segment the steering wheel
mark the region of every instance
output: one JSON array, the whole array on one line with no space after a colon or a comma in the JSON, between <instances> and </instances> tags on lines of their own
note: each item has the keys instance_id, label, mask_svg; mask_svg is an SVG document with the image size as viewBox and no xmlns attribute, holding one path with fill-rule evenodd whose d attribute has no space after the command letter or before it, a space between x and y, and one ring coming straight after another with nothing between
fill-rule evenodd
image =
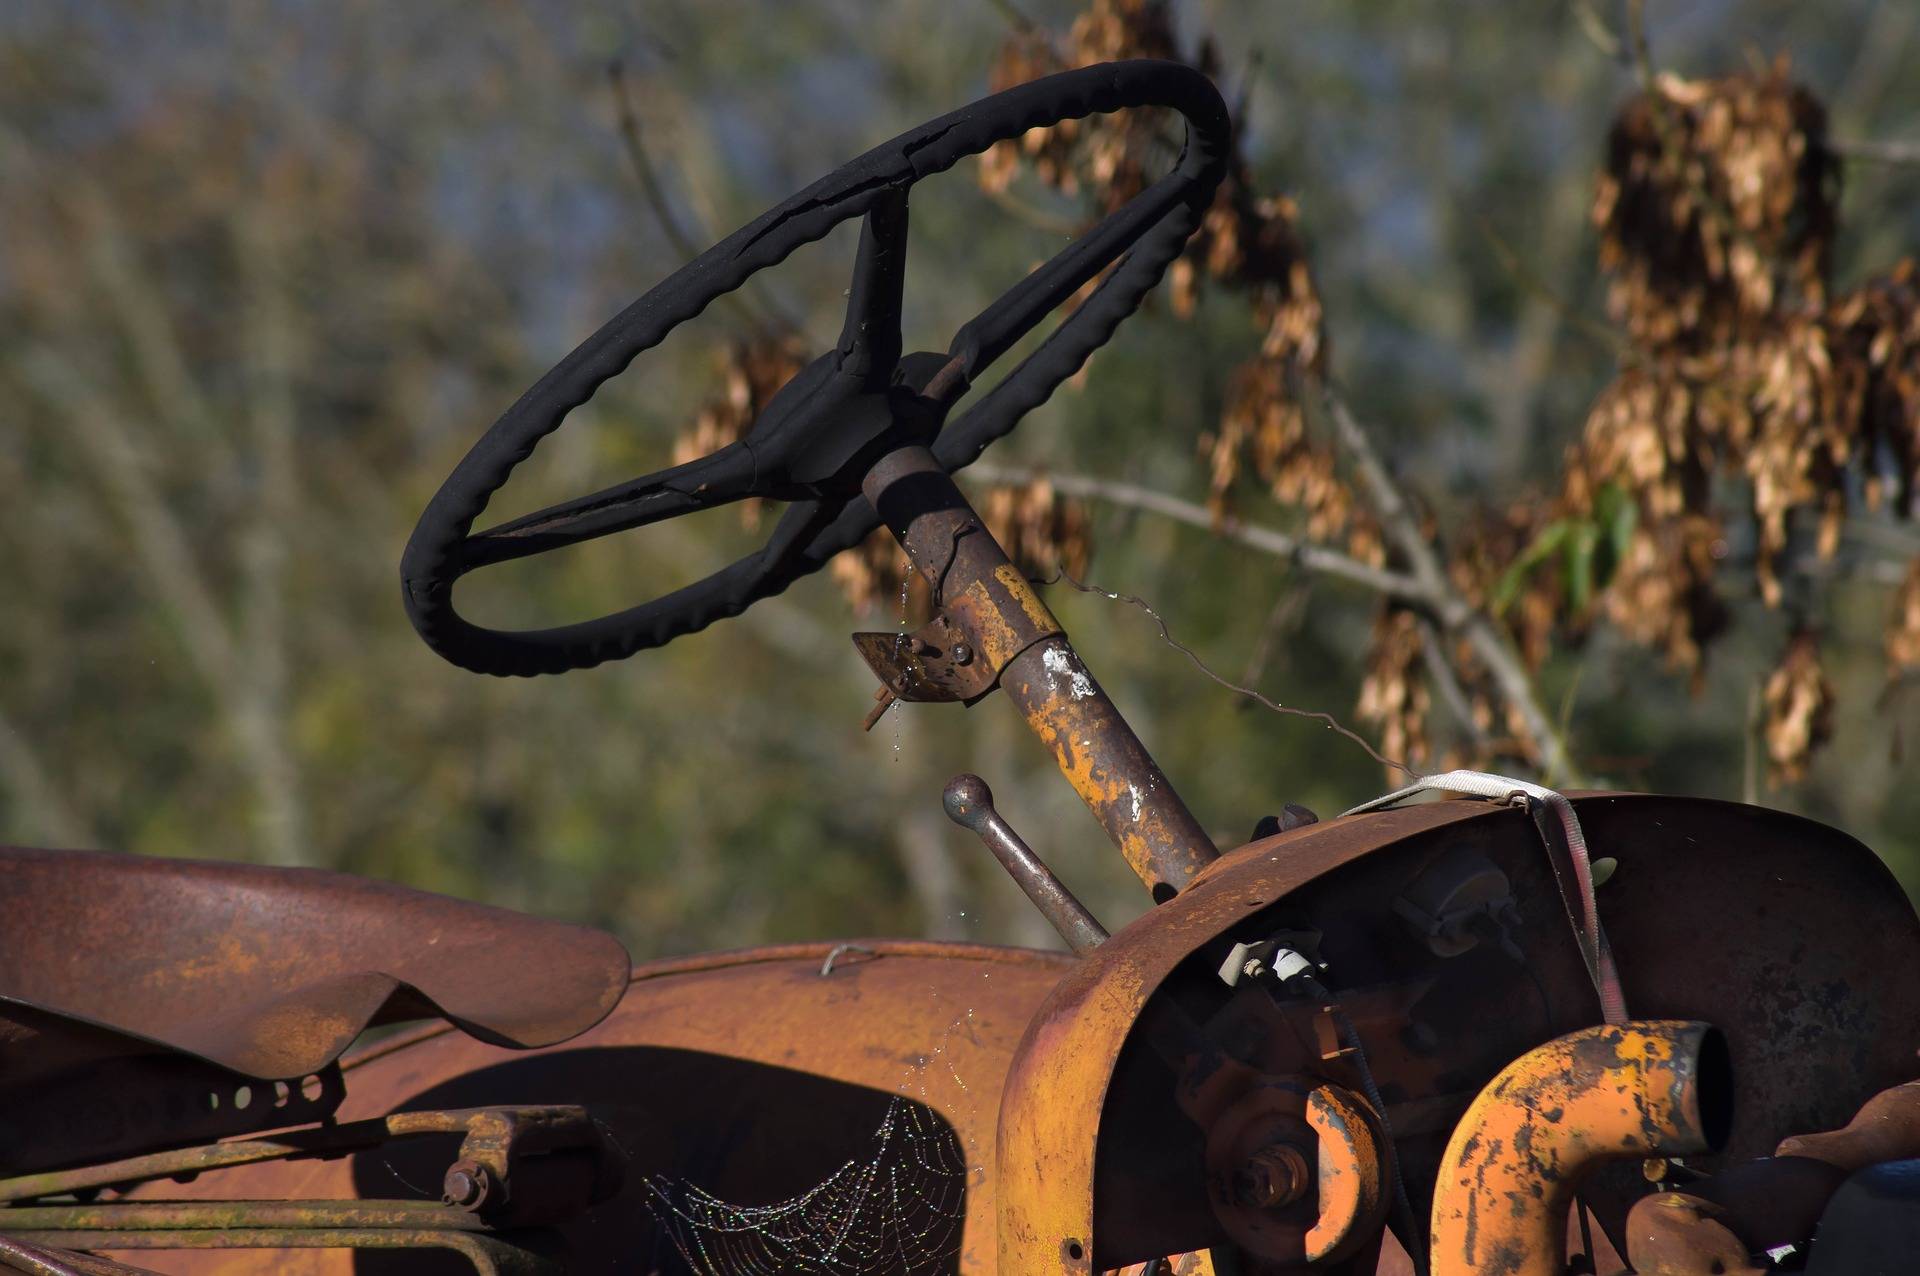
<instances>
[{"instance_id":1,"label":"steering wheel","mask_svg":"<svg viewBox=\"0 0 1920 1276\"><path fill-rule=\"evenodd\" d=\"M949 473L969 463L1078 370L1156 283L1197 227L1224 172L1231 139L1226 105L1205 75L1178 63L1135 59L1056 74L990 96L877 146L727 237L636 300L541 378L474 445L430 501L402 554L404 606L417 631L437 654L475 672L522 676L588 667L664 644L779 592L871 534L879 520L858 486L867 467L883 453L910 443L926 443ZM837 346L797 374L769 403L740 440L704 457L472 534L472 524L517 465L598 387L715 300L847 219L865 216L844 328ZM903 354L900 321L909 187L996 143L1063 121L1144 106L1172 107L1187 121L1186 143L1176 167L1029 275L960 329L946 354ZM468 571L751 497L789 502L765 547L706 578L626 611L556 628L509 632L471 624L454 611L452 587ZM984 369L1117 258L1110 275L1030 356L949 426L944 416Z\"/></svg>"}]
</instances>

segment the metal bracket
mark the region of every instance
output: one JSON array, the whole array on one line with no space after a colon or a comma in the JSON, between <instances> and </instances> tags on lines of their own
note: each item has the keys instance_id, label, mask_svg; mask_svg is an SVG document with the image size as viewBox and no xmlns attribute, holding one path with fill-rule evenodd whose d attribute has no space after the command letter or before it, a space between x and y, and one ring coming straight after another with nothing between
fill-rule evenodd
<instances>
[{"instance_id":1,"label":"metal bracket","mask_svg":"<svg viewBox=\"0 0 1920 1276\"><path fill-rule=\"evenodd\" d=\"M913 702L974 702L993 690L1000 672L950 626L944 614L910 634L882 632L856 632L851 636L857 650L892 699Z\"/></svg>"}]
</instances>

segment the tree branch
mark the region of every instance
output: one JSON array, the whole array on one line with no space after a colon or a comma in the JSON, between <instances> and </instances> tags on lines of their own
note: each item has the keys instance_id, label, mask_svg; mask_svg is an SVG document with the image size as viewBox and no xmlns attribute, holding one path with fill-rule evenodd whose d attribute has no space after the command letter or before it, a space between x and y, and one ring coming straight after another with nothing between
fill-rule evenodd
<instances>
[{"instance_id":1,"label":"tree branch","mask_svg":"<svg viewBox=\"0 0 1920 1276\"><path fill-rule=\"evenodd\" d=\"M1338 551L1300 539L1282 531L1228 517L1218 519L1203 506L1166 493L1123 482L1083 475L975 464L964 471L964 475L990 484L1021 485L1044 479L1061 493L1149 512L1213 533L1227 540L1284 559L1310 571L1357 584L1387 596L1412 601L1424 599L1426 592L1420 583L1405 574L1372 566Z\"/></svg>"},{"instance_id":2,"label":"tree branch","mask_svg":"<svg viewBox=\"0 0 1920 1276\"><path fill-rule=\"evenodd\" d=\"M617 58L608 64L607 73L615 108L617 130L650 211L678 256L689 262L701 253L694 233L680 223L641 136L639 117L631 99L624 64ZM723 296L719 301L752 327L801 333L802 325L761 288L758 280L749 280L742 289ZM742 293L752 293L756 303L767 313L763 316L747 303Z\"/></svg>"},{"instance_id":3,"label":"tree branch","mask_svg":"<svg viewBox=\"0 0 1920 1276\"><path fill-rule=\"evenodd\" d=\"M1445 639L1431 619L1420 615L1418 622L1422 638L1421 655L1429 677L1451 715L1476 749L1485 748L1490 742L1490 736L1474 715L1470 700L1443 648Z\"/></svg>"},{"instance_id":4,"label":"tree branch","mask_svg":"<svg viewBox=\"0 0 1920 1276\"><path fill-rule=\"evenodd\" d=\"M49 842L61 848L85 848L97 845L97 840L88 822L68 805L40 763L36 753L27 739L4 714L0 714L0 776L25 817L23 823L32 838Z\"/></svg>"},{"instance_id":5,"label":"tree branch","mask_svg":"<svg viewBox=\"0 0 1920 1276\"><path fill-rule=\"evenodd\" d=\"M1420 590L1416 601L1423 603L1443 632L1464 638L1495 682L1503 699L1518 713L1541 753L1543 774L1560 784L1579 784L1583 779L1553 719L1538 699L1531 674L1509 641L1487 615L1470 605L1451 584L1436 551L1375 448L1370 435L1331 384L1322 385L1321 404L1334 427L1336 436L1355 468L1388 537L1405 559Z\"/></svg>"},{"instance_id":6,"label":"tree branch","mask_svg":"<svg viewBox=\"0 0 1920 1276\"><path fill-rule=\"evenodd\" d=\"M1463 636L1493 678L1503 698L1515 707L1541 751L1544 773L1564 783L1582 780L1561 734L1538 699L1529 671L1500 631L1456 592L1397 486L1389 476L1362 428L1335 393L1327 390L1328 408L1384 526L1413 570L1411 574L1373 567L1349 556L1274 529L1230 519L1218 523L1204 507L1161 492L1131 484L1081 475L976 465L965 473L984 482L1013 485L1044 479L1062 493L1158 514L1330 577L1346 580L1417 608L1433 619L1441 633ZM1463 710L1467 700L1456 683L1440 687L1443 696ZM1462 712L1462 721L1473 730L1470 713Z\"/></svg>"},{"instance_id":7,"label":"tree branch","mask_svg":"<svg viewBox=\"0 0 1920 1276\"><path fill-rule=\"evenodd\" d=\"M298 864L307 861L307 823L299 769L288 731L288 639L285 602L288 573L288 537L299 515L295 449L296 407L291 383L298 360L279 231L280 210L253 210L240 214L234 237L251 296L243 337L248 374L248 418L258 462L258 485L250 525L241 540L240 607L244 690L240 697L241 728L259 754L254 766L260 828L267 853L275 863Z\"/></svg>"},{"instance_id":8,"label":"tree branch","mask_svg":"<svg viewBox=\"0 0 1920 1276\"><path fill-rule=\"evenodd\" d=\"M1839 140L1828 142L1828 149L1845 158L1869 162L1896 165L1920 165L1920 141Z\"/></svg>"}]
</instances>

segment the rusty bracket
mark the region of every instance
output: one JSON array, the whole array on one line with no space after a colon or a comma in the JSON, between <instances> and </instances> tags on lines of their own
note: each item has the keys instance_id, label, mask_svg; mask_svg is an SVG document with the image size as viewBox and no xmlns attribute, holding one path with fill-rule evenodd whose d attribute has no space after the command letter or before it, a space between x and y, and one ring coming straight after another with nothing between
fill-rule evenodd
<instances>
[{"instance_id":1,"label":"rusty bracket","mask_svg":"<svg viewBox=\"0 0 1920 1276\"><path fill-rule=\"evenodd\" d=\"M910 702L961 702L971 704L993 690L1000 671L980 656L966 640L955 633L943 613L911 634L882 632L856 632L852 636L856 649L893 699Z\"/></svg>"},{"instance_id":2,"label":"rusty bracket","mask_svg":"<svg viewBox=\"0 0 1920 1276\"><path fill-rule=\"evenodd\" d=\"M1004 558L995 566L996 545L978 522L967 517L946 533L936 552L942 556L921 568L929 582L936 614L931 621L912 633L862 631L851 635L858 652L881 683L878 702L863 724L869 730L894 702L975 704L995 689L1004 670L1014 659L1044 639L1064 632L1027 582ZM947 584L951 574L963 584L949 596Z\"/></svg>"},{"instance_id":3,"label":"rusty bracket","mask_svg":"<svg viewBox=\"0 0 1920 1276\"><path fill-rule=\"evenodd\" d=\"M557 1221L613 1197L621 1185L625 1161L584 1107L562 1106L491 1108L419 1115L451 1119L465 1134L457 1159L443 1177L444 1202L478 1214L493 1225L525 1225Z\"/></svg>"}]
</instances>

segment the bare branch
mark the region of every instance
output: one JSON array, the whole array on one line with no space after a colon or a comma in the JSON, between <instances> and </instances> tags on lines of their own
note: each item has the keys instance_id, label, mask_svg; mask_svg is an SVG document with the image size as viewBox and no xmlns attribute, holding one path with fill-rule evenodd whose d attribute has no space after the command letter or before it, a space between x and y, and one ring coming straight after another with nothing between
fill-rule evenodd
<instances>
[{"instance_id":1,"label":"bare branch","mask_svg":"<svg viewBox=\"0 0 1920 1276\"><path fill-rule=\"evenodd\" d=\"M1444 636L1429 618L1423 615L1418 620L1422 638L1421 655L1429 677L1452 716L1476 749L1484 749L1490 742L1490 736L1475 716L1471 703L1452 663L1446 658L1443 648Z\"/></svg>"},{"instance_id":2,"label":"bare branch","mask_svg":"<svg viewBox=\"0 0 1920 1276\"><path fill-rule=\"evenodd\" d=\"M24 817L23 824L31 837L64 848L83 848L97 845L97 840L88 822L67 803L41 764L28 739L4 714L0 714L0 776Z\"/></svg>"},{"instance_id":3,"label":"bare branch","mask_svg":"<svg viewBox=\"0 0 1920 1276\"><path fill-rule=\"evenodd\" d=\"M1549 285L1540 276L1501 235L1490 219L1477 212L1474 217L1476 226L1503 268L1520 288L1545 305L1567 325L1622 362L1635 362L1635 356L1629 343L1613 328L1578 310Z\"/></svg>"},{"instance_id":4,"label":"bare branch","mask_svg":"<svg viewBox=\"0 0 1920 1276\"><path fill-rule=\"evenodd\" d=\"M1344 554L1270 528L1229 519L1217 522L1204 507L1152 489L1087 476L974 465L965 473L989 483L1020 484L1044 478L1060 492L1159 514L1331 577L1343 579L1418 608L1433 618L1442 632L1462 635L1493 677L1502 697L1515 707L1541 751L1544 773L1566 783L1578 783L1581 777L1552 718L1539 701L1530 674L1512 646L1489 619L1470 606L1453 587L1402 494L1380 460L1364 429L1330 387L1325 394L1328 411L1390 537L1413 570L1412 574L1371 566ZM1245 688L1225 683L1240 693L1263 699Z\"/></svg>"},{"instance_id":5,"label":"bare branch","mask_svg":"<svg viewBox=\"0 0 1920 1276\"><path fill-rule=\"evenodd\" d=\"M240 545L243 688L238 701L242 730L258 753L253 764L259 819L267 854L275 863L298 864L307 859L307 824L298 764L291 747L288 720L288 638L285 611L289 535L299 515L295 449L296 408L291 384L296 363L294 323L287 296L276 210L254 208L240 215L236 229L237 252L245 271L251 302L243 336L248 364L248 416L259 467L258 490L250 523Z\"/></svg>"},{"instance_id":6,"label":"bare branch","mask_svg":"<svg viewBox=\"0 0 1920 1276\"><path fill-rule=\"evenodd\" d=\"M1284 559L1310 571L1354 583L1391 597L1415 600L1426 598L1426 591L1419 581L1398 572L1377 568L1345 554L1268 527L1245 523L1232 517L1217 519L1203 506L1166 493L1127 483L1071 473L1066 474L975 464L963 472L966 476L992 484L1021 485L1044 479L1061 493L1154 513Z\"/></svg>"},{"instance_id":7,"label":"bare branch","mask_svg":"<svg viewBox=\"0 0 1920 1276\"><path fill-rule=\"evenodd\" d=\"M689 260L697 256L701 250L691 234L679 221L641 137L638 116L629 92L624 65L618 58L608 64L607 73L615 107L617 129L644 196L661 230L680 257Z\"/></svg>"},{"instance_id":8,"label":"bare branch","mask_svg":"<svg viewBox=\"0 0 1920 1276\"><path fill-rule=\"evenodd\" d=\"M166 504L143 461L132 430L93 382L49 350L29 351L20 363L27 382L50 404L59 409L114 502L130 533L129 538L157 600L171 613L188 654L201 677L217 696L226 694L237 659L232 635L194 556L185 531Z\"/></svg>"},{"instance_id":9,"label":"bare branch","mask_svg":"<svg viewBox=\"0 0 1920 1276\"><path fill-rule=\"evenodd\" d=\"M1629 56L1624 43L1599 14L1590 0L1572 0L1572 9L1576 20L1586 38L1607 58L1623 62L1627 61Z\"/></svg>"},{"instance_id":10,"label":"bare branch","mask_svg":"<svg viewBox=\"0 0 1920 1276\"><path fill-rule=\"evenodd\" d=\"M1241 673L1240 682L1250 686L1257 685L1265 673L1279 644L1280 635L1297 627L1298 620L1305 608L1310 589L1304 581L1282 588L1261 628L1260 636Z\"/></svg>"},{"instance_id":11,"label":"bare branch","mask_svg":"<svg viewBox=\"0 0 1920 1276\"><path fill-rule=\"evenodd\" d=\"M282 862L299 862L304 849L295 839L299 825L277 806L276 792L284 792L276 769L285 766L276 735L251 691L234 633L197 561L183 526L157 490L133 441L133 431L89 380L49 351L33 351L22 362L29 384L62 414L123 519L149 592L171 617L193 668L225 719L239 767L246 774L258 798L255 815L264 854Z\"/></svg>"},{"instance_id":12,"label":"bare branch","mask_svg":"<svg viewBox=\"0 0 1920 1276\"><path fill-rule=\"evenodd\" d=\"M624 64L617 58L608 64L607 73L615 107L617 128L630 163L639 182L644 197L659 226L680 258L690 261L702 252L692 231L681 225L641 136L639 118L630 95ZM752 327L801 332L803 326L781 307L752 279L742 289L724 295L719 301ZM765 315L758 314L741 293L750 292Z\"/></svg>"},{"instance_id":13,"label":"bare branch","mask_svg":"<svg viewBox=\"0 0 1920 1276\"><path fill-rule=\"evenodd\" d=\"M1424 604L1443 631L1464 637L1497 686L1503 699L1518 713L1541 754L1544 774L1559 783L1578 784L1582 778L1560 733L1538 698L1530 672L1505 636L1486 615L1470 605L1451 585L1439 556L1375 448L1369 434L1330 383L1322 389L1321 404L1334 425L1336 436L1358 473L1386 533L1406 561L1418 586L1415 599Z\"/></svg>"},{"instance_id":14,"label":"bare branch","mask_svg":"<svg viewBox=\"0 0 1920 1276\"><path fill-rule=\"evenodd\" d=\"M1920 165L1920 141L1837 140L1828 142L1828 149L1845 158L1867 162L1895 165Z\"/></svg>"}]
</instances>

